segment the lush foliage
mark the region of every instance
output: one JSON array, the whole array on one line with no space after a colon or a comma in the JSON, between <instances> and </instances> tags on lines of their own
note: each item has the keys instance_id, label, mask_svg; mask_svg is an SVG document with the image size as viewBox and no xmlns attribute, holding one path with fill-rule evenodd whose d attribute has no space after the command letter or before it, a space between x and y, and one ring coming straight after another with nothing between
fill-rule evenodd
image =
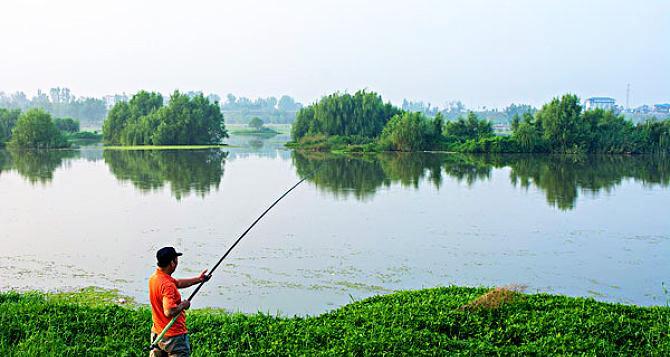
<instances>
[{"instance_id":1,"label":"lush foliage","mask_svg":"<svg viewBox=\"0 0 670 357\"><path fill-rule=\"evenodd\" d=\"M670 355L670 307L640 307L600 303L592 299L574 298L542 294L530 295L515 294L498 306L463 308L485 293L488 289L449 287L396 293L363 300L319 316L286 318L259 314L254 315L230 314L215 310L189 310L187 320L194 356L232 355L375 355L380 354L403 355L441 355L447 353L462 353L476 355L574 354L631 355ZM148 330L151 320L149 308L130 308L101 302L108 298L93 299L88 295L80 300L73 296L65 298L34 294L1 293L0 302L0 355L143 355L148 342Z\"/></svg>"},{"instance_id":2,"label":"lush foliage","mask_svg":"<svg viewBox=\"0 0 670 357\"><path fill-rule=\"evenodd\" d=\"M71 118L55 118L54 123L57 129L63 132L70 133L75 133L79 131L80 129L80 122Z\"/></svg>"},{"instance_id":3,"label":"lush foliage","mask_svg":"<svg viewBox=\"0 0 670 357\"><path fill-rule=\"evenodd\" d=\"M0 108L0 147L4 145L11 137L12 132L20 115L20 110L11 110Z\"/></svg>"},{"instance_id":4,"label":"lush foliage","mask_svg":"<svg viewBox=\"0 0 670 357\"><path fill-rule=\"evenodd\" d=\"M318 102L301 109L298 113L291 132L292 140L297 141L308 135L317 135L322 134L328 136L338 135L343 136L360 136L370 138L374 138L380 135L385 125L399 110L388 103L384 103L379 95L373 92L359 91L353 95L336 93L324 97Z\"/></svg>"},{"instance_id":5,"label":"lush foliage","mask_svg":"<svg viewBox=\"0 0 670 357\"><path fill-rule=\"evenodd\" d=\"M447 122L444 131L445 139L449 142L454 142L458 143L470 140L479 140L488 138L494 136L494 132L491 123L486 120L480 119L473 112L469 112L466 118L460 117L454 121Z\"/></svg>"},{"instance_id":6,"label":"lush foliage","mask_svg":"<svg viewBox=\"0 0 670 357\"><path fill-rule=\"evenodd\" d=\"M223 116L217 103L213 103L201 94L190 96L175 91L171 97L167 106L163 106L163 97L158 93L151 93L144 91L139 91L130 101L117 103L110 111L103 125L103 139L106 144L127 145L184 145L217 144L224 138L228 136L225 126Z\"/></svg>"},{"instance_id":7,"label":"lush foliage","mask_svg":"<svg viewBox=\"0 0 670 357\"><path fill-rule=\"evenodd\" d=\"M12 132L11 140L9 141L9 145L20 148L28 148L43 149L68 147L67 141L62 134L56 127L52 119L50 114L40 109L31 109L20 115Z\"/></svg>"},{"instance_id":8,"label":"lush foliage","mask_svg":"<svg viewBox=\"0 0 670 357\"><path fill-rule=\"evenodd\" d=\"M386 108L376 94L359 92L354 96L334 94L300 111L292 129L292 146L303 149L325 151L330 150L361 151L412 151L432 149L462 152L503 153L670 153L670 120L661 121L649 120L636 125L622 116L600 109L584 111L577 96L569 94L553 99L538 111L528 106L511 106L506 109L509 113L514 113L512 123L512 135L496 137L491 121L479 118L473 111L443 124L442 130L436 130L443 122L442 112L435 112L433 122L423 113L430 110L421 103L404 102L403 107L425 109L420 112L403 112L387 121L383 115L366 115L364 110L355 104L357 96L376 96L378 108ZM331 137L361 136L374 139L376 144L364 146L336 147L329 145ZM387 103L388 112L398 111ZM347 140L338 138L338 143Z\"/></svg>"},{"instance_id":9,"label":"lush foliage","mask_svg":"<svg viewBox=\"0 0 670 357\"><path fill-rule=\"evenodd\" d=\"M438 148L442 138L442 133L443 123L442 116L438 113L434 119L427 118L424 114L417 112L411 113L405 112L393 116L390 121L386 124L381 134L379 141L379 146L382 150L395 151L412 151L429 150Z\"/></svg>"},{"instance_id":10,"label":"lush foliage","mask_svg":"<svg viewBox=\"0 0 670 357\"><path fill-rule=\"evenodd\" d=\"M255 117L251 119L248 125L250 127L256 129L254 130L258 130L262 129L264 124L263 120L257 117Z\"/></svg>"},{"instance_id":11,"label":"lush foliage","mask_svg":"<svg viewBox=\"0 0 670 357\"><path fill-rule=\"evenodd\" d=\"M523 152L587 153L670 153L670 120L661 121L651 120L635 125L621 115L599 109L583 111L578 98L574 95L567 94L544 105L534 116L525 113L522 120L518 119L514 121L512 126L513 130L512 138L516 145L516 151Z\"/></svg>"}]
</instances>

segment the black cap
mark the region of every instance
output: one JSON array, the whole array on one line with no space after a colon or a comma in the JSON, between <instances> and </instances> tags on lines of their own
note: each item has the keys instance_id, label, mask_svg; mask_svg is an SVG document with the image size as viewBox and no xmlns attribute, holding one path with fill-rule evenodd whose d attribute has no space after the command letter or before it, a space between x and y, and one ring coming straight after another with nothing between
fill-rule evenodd
<instances>
[{"instance_id":1,"label":"black cap","mask_svg":"<svg viewBox=\"0 0 670 357\"><path fill-rule=\"evenodd\" d=\"M176 252L175 248L173 247L164 247L160 249L159 249L156 254L157 262L158 266L163 267L167 266L175 257L180 256L183 254L181 253Z\"/></svg>"}]
</instances>

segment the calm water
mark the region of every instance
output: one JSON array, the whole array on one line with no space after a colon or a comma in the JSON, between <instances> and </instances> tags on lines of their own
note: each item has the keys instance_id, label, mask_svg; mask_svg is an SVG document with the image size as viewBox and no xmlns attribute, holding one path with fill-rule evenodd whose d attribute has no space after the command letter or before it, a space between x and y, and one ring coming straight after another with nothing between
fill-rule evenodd
<instances>
[{"instance_id":1,"label":"calm water","mask_svg":"<svg viewBox=\"0 0 670 357\"><path fill-rule=\"evenodd\" d=\"M94 285L114 289L146 303L146 282L154 267L155 249L170 244L184 252L176 276L189 276L212 265L241 232L284 190L312 171L319 171L277 206L240 244L193 303L195 307L214 306L236 311L293 314L316 314L368 296L397 290L450 285L485 285L526 284L529 290L592 297L600 300L662 306L670 299L662 287L670 285L670 162L666 159L643 157L574 157L484 156L433 154L376 155L351 157L320 154L302 155L282 148L283 136L268 139L232 137L235 148L192 151L104 151L99 147L41 153L0 151L0 290L65 290Z\"/></svg>"}]
</instances>

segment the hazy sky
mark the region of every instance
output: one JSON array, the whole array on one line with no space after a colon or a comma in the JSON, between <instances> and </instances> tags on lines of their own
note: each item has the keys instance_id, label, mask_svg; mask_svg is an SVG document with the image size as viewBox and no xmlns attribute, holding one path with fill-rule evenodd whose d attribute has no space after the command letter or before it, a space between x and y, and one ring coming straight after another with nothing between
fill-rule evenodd
<instances>
[{"instance_id":1,"label":"hazy sky","mask_svg":"<svg viewBox=\"0 0 670 357\"><path fill-rule=\"evenodd\" d=\"M446 101L460 99L469 107L502 107L512 102L538 104L567 91L583 96L612 96L625 105L626 84L631 83L631 104L670 102L670 1L567 0L413 1L316 1L149 1L141 0L89 1L48 1L2 0L0 6L0 90L7 92L22 90L31 95L39 88L62 86L71 88L76 95L96 96L145 89L169 92L176 89L240 95L252 97L289 94L306 103L331 92L368 88L397 103L404 98L427 101L440 106Z\"/></svg>"}]
</instances>

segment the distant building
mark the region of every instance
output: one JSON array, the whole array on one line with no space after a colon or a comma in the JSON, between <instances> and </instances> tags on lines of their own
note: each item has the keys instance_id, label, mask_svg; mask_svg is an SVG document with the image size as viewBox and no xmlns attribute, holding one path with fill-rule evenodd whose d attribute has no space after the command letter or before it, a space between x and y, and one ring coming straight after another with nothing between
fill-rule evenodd
<instances>
[{"instance_id":1,"label":"distant building","mask_svg":"<svg viewBox=\"0 0 670 357\"><path fill-rule=\"evenodd\" d=\"M591 97L586 99L585 104L585 109L588 110L598 109L609 110L616 110L616 103L614 98L606 97Z\"/></svg>"},{"instance_id":2,"label":"distant building","mask_svg":"<svg viewBox=\"0 0 670 357\"><path fill-rule=\"evenodd\" d=\"M670 104L666 104L655 104L654 107L654 112L659 113L670 113Z\"/></svg>"}]
</instances>

